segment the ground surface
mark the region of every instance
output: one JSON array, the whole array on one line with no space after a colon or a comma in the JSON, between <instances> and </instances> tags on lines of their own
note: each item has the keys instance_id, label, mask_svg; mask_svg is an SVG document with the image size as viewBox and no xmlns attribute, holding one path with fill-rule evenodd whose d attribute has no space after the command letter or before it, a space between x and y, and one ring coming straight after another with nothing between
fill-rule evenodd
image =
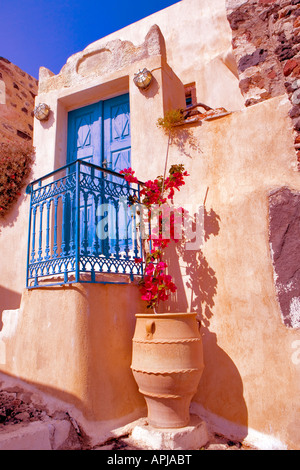
<instances>
[{"instance_id":1,"label":"ground surface","mask_svg":"<svg viewBox=\"0 0 300 470\"><path fill-rule=\"evenodd\" d=\"M223 436L216 434L212 434L208 443L203 447L198 450L256 450L247 446L246 446L239 442L234 442L230 440ZM97 446L92 450L141 450L141 448L135 446L131 439L130 435L126 435L116 439L112 439L100 446Z\"/></svg>"},{"instance_id":2,"label":"ground surface","mask_svg":"<svg viewBox=\"0 0 300 470\"><path fill-rule=\"evenodd\" d=\"M58 411L51 414L44 405L37 405L32 399L32 393L24 391L18 386L1 389L1 382L0 384L0 436L19 429L29 426L33 422L39 422L47 424L52 422L67 421L70 423L70 431L69 436L59 448L69 450L111 450L115 451L124 450L148 450L145 448L137 447L133 441L129 432L122 435L116 438L111 438L100 445L91 447L87 438L75 420L66 412ZM253 450L242 443L232 441L225 437L214 433L210 433L209 442L198 450Z\"/></svg>"}]
</instances>

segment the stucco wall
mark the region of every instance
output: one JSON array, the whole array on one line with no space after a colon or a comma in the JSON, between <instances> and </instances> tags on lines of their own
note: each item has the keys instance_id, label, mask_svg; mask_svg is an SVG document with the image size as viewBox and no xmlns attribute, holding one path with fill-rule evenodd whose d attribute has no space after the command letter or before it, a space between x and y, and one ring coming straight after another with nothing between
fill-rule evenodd
<instances>
[{"instance_id":1,"label":"stucco wall","mask_svg":"<svg viewBox=\"0 0 300 470\"><path fill-rule=\"evenodd\" d=\"M186 251L180 262L172 253L173 269L181 290L170 306L171 310L184 308L197 310L202 323L206 367L195 399L198 411L209 410L217 417L216 422L224 429L233 429L229 422L240 424L239 436L259 441L264 434L270 438L264 445L272 445L280 442L293 448L299 448L299 410L298 406L299 386L299 329L287 328L284 324L276 294L269 236L269 194L276 189L285 186L299 193L300 183L299 175L295 170L296 159L293 147L292 126L288 117L290 106L287 97L283 95L217 120L205 123L194 129L193 134L201 145L202 153L190 157L180 156L190 174L187 185L180 195L180 204L192 200L202 203L207 189L204 225L206 240L201 251ZM183 274L182 281L178 275L178 263ZM173 159L179 158L174 147ZM228 422L220 422L221 417Z\"/></svg>"},{"instance_id":2,"label":"stucco wall","mask_svg":"<svg viewBox=\"0 0 300 470\"><path fill-rule=\"evenodd\" d=\"M137 286L132 284L119 285L105 284L74 284L70 286L38 289L24 291L20 309L6 313L4 320L4 327L0 334L0 366L1 372L14 376L28 383L62 403L75 407L80 413L79 419L90 424L109 423L113 428L121 419L125 425L129 416L136 418L144 414L145 403L143 397L139 394L130 368L131 362L131 342L135 325L135 313L145 310L140 298Z\"/></svg>"}]
</instances>

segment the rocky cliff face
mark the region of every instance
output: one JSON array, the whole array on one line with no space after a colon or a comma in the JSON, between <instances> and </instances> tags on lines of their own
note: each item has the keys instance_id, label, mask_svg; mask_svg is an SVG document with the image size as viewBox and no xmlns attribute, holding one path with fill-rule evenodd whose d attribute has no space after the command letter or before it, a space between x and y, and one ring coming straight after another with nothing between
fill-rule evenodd
<instances>
[{"instance_id":1,"label":"rocky cliff face","mask_svg":"<svg viewBox=\"0 0 300 470\"><path fill-rule=\"evenodd\" d=\"M275 284L283 322L287 327L296 328L300 328L300 242L299 238L300 220L300 194L292 191L287 188L281 188L269 195L269 234L274 273Z\"/></svg>"},{"instance_id":2,"label":"rocky cliff face","mask_svg":"<svg viewBox=\"0 0 300 470\"><path fill-rule=\"evenodd\" d=\"M34 102L38 87L38 81L5 58L0 57L0 141L7 140L16 142L32 141L33 131L33 118Z\"/></svg>"},{"instance_id":3,"label":"rocky cliff face","mask_svg":"<svg viewBox=\"0 0 300 470\"><path fill-rule=\"evenodd\" d=\"M298 162L300 162L300 0L226 0L227 17L233 32L232 46L238 68L241 91L245 99L245 105L250 106L266 99L287 93L291 102L290 116L292 120L295 133L295 146Z\"/></svg>"}]
</instances>

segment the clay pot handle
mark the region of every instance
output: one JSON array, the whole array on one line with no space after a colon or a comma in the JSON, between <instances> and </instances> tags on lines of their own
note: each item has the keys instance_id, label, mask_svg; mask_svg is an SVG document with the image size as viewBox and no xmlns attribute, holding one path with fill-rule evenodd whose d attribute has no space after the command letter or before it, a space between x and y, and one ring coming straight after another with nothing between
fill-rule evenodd
<instances>
[{"instance_id":1,"label":"clay pot handle","mask_svg":"<svg viewBox=\"0 0 300 470\"><path fill-rule=\"evenodd\" d=\"M152 338L155 328L155 321L151 320L147 320L145 325L147 336L148 339Z\"/></svg>"}]
</instances>

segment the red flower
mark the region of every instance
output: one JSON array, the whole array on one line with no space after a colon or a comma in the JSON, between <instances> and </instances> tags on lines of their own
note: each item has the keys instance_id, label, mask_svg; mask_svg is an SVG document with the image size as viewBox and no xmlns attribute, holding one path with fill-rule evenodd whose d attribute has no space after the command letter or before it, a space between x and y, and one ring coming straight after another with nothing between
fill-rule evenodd
<instances>
[{"instance_id":1,"label":"red flower","mask_svg":"<svg viewBox=\"0 0 300 470\"><path fill-rule=\"evenodd\" d=\"M124 177L127 182L132 182L137 183L138 181L138 180L134 175L135 172L130 167L126 169L120 171L120 174L124 174Z\"/></svg>"},{"instance_id":2,"label":"red flower","mask_svg":"<svg viewBox=\"0 0 300 470\"><path fill-rule=\"evenodd\" d=\"M180 223L182 219L183 208L167 210L164 206L163 214L159 215L157 224L149 237L152 243L152 249L146 258L145 275L140 283L141 299L148 302L148 307L155 308L160 301L168 300L170 293L174 293L177 288L170 275L166 273L167 265L162 259L163 250L167 247L171 240L178 241L175 237L175 224ZM158 177L154 180L149 180L145 182L140 192L142 198L142 202L148 209L148 216L150 221L151 213L151 207L154 205L161 205L166 203L168 199L173 199L175 193L175 189L179 191L181 187L185 184L184 177L188 176L182 164L177 165L172 165L169 171L169 175L164 182L162 177ZM134 176L134 172L130 167L119 172L124 175L126 181L138 183L138 179ZM163 216L169 218L170 224L170 238L166 239L163 238ZM142 262L142 258L136 258L134 262Z\"/></svg>"}]
</instances>

